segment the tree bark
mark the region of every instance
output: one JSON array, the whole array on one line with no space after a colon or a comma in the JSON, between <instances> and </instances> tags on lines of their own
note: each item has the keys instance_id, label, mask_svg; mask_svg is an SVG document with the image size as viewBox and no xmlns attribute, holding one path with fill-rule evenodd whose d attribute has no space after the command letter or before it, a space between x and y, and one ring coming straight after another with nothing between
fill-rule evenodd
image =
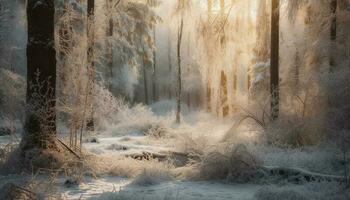
<instances>
[{"instance_id":1,"label":"tree bark","mask_svg":"<svg viewBox=\"0 0 350 200\"><path fill-rule=\"evenodd\" d=\"M39 148L51 148L55 146L56 132L56 76L56 52L54 46L54 21L55 9L54 0L48 0L44 1L36 0L28 0L27 9L28 34L27 55L27 84L26 103L27 107L26 111L25 134L22 140L21 145L22 149Z\"/></svg>"},{"instance_id":2,"label":"tree bark","mask_svg":"<svg viewBox=\"0 0 350 200\"><path fill-rule=\"evenodd\" d=\"M272 120L276 120L278 118L279 114L279 18L280 14L279 4L279 0L272 0L271 21L271 56L270 77L270 82L271 104L271 116Z\"/></svg>"}]
</instances>

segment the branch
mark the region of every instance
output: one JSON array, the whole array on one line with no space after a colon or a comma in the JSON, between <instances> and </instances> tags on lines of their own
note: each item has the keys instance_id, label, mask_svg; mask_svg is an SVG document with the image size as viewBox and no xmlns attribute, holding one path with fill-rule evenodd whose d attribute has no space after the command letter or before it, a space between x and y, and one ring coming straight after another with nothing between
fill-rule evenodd
<instances>
[{"instance_id":1,"label":"branch","mask_svg":"<svg viewBox=\"0 0 350 200\"><path fill-rule=\"evenodd\" d=\"M118 0L115 4L114 7L116 8L118 6L121 1L122 0Z\"/></svg>"}]
</instances>

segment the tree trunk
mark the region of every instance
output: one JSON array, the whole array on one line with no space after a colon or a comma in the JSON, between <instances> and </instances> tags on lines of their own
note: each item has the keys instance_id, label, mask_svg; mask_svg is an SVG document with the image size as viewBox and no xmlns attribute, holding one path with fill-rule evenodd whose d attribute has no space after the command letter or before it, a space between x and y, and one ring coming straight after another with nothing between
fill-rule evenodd
<instances>
[{"instance_id":1,"label":"tree trunk","mask_svg":"<svg viewBox=\"0 0 350 200\"><path fill-rule=\"evenodd\" d=\"M56 93L56 52L54 46L54 21L55 9L54 0L39 1L37 0L28 0L27 9L28 34L27 55L27 86L26 103L27 107L26 111L25 134L22 140L21 145L22 149L41 148L55 148L56 130Z\"/></svg>"},{"instance_id":2,"label":"tree trunk","mask_svg":"<svg viewBox=\"0 0 350 200\"><path fill-rule=\"evenodd\" d=\"M94 67L94 36L95 38L94 31L94 19L95 5L95 1L93 0L88 0L87 5L87 37L88 41L87 58L87 70L88 80L86 85L85 96L84 109L83 114L83 118L81 126L80 137L80 147L82 147L83 131L85 124L85 120L88 109L89 111L88 115L86 122L86 129L90 131L94 131L94 125L95 127L93 116L93 108L92 101L93 101L92 97L94 82L94 71L93 73Z\"/></svg>"},{"instance_id":3,"label":"tree trunk","mask_svg":"<svg viewBox=\"0 0 350 200\"><path fill-rule=\"evenodd\" d=\"M143 48L142 64L143 69L144 83L144 92L145 104L147 105L149 104L148 97L148 89L147 76L147 72L145 62L145 54L144 56L145 52Z\"/></svg>"},{"instance_id":4,"label":"tree trunk","mask_svg":"<svg viewBox=\"0 0 350 200\"><path fill-rule=\"evenodd\" d=\"M214 0L207 0L207 4L208 10L207 9L208 15L208 21L210 21L212 16L212 5L213 7L212 3L213 5L212 1Z\"/></svg>"},{"instance_id":5,"label":"tree trunk","mask_svg":"<svg viewBox=\"0 0 350 200\"><path fill-rule=\"evenodd\" d=\"M88 53L87 51L88 57L87 55L88 61L88 68L89 81L88 85L91 85L88 89L89 96L91 101L92 101L92 96L94 84L94 52L95 32L95 21L95 0L88 0L88 4L87 8L88 14L88 26L87 30L88 38ZM91 110L90 115L87 121L87 129L91 131L94 131L94 125L95 127L93 116L93 107L92 102L89 102L91 103L90 108Z\"/></svg>"},{"instance_id":6,"label":"tree trunk","mask_svg":"<svg viewBox=\"0 0 350 200\"><path fill-rule=\"evenodd\" d=\"M168 40L168 57L169 73L169 80L172 80L172 54L170 53L172 53L171 49L172 51L171 36L171 32L169 27ZM171 81L169 81L168 86L169 86L168 89L168 97L170 101L172 98L172 86Z\"/></svg>"},{"instance_id":7,"label":"tree trunk","mask_svg":"<svg viewBox=\"0 0 350 200\"><path fill-rule=\"evenodd\" d=\"M280 13L279 4L279 0L272 0L271 22L271 56L270 77L270 81L271 103L271 116L272 120L276 120L278 118L279 114L279 17Z\"/></svg>"},{"instance_id":8,"label":"tree trunk","mask_svg":"<svg viewBox=\"0 0 350 200\"><path fill-rule=\"evenodd\" d=\"M210 73L210 69L208 69L207 79L206 88L206 99L207 111L210 112L212 111L211 102L211 97L212 93L211 88ZM207 15L208 19L207 23L209 27L210 28L211 28L210 26L212 15L212 8L213 4L212 0L207 0L207 8L208 6Z\"/></svg>"},{"instance_id":9,"label":"tree trunk","mask_svg":"<svg viewBox=\"0 0 350 200\"><path fill-rule=\"evenodd\" d=\"M254 49L254 55L253 62L254 64L263 63L267 63L270 58L270 46L269 42L270 38L270 26L269 13L267 4L267 0L260 0L257 7L256 24L257 24L256 29L257 34L256 39L256 43ZM249 83L251 87L248 88L250 93L250 97L253 99L261 98L261 95L266 95L269 88L269 80L264 80L256 83L252 83L252 75L250 75ZM267 77L266 71L261 74L265 77ZM254 73L250 66L249 73Z\"/></svg>"},{"instance_id":10,"label":"tree trunk","mask_svg":"<svg viewBox=\"0 0 350 200\"><path fill-rule=\"evenodd\" d=\"M176 119L176 123L180 123L181 119L180 120L181 106L181 99L182 87L181 70L181 47L183 31L183 18L181 15L181 20L178 35L177 51L178 67L178 80L177 97L177 106Z\"/></svg>"},{"instance_id":11,"label":"tree trunk","mask_svg":"<svg viewBox=\"0 0 350 200\"><path fill-rule=\"evenodd\" d=\"M225 71L221 71L220 84L220 102L219 102L221 106L222 110L219 112L222 112L222 116L225 117L227 117L229 114L228 94L227 85L227 78L224 72Z\"/></svg>"},{"instance_id":12,"label":"tree trunk","mask_svg":"<svg viewBox=\"0 0 350 200\"><path fill-rule=\"evenodd\" d=\"M156 74L156 49L154 49L153 54L153 66L152 83L152 90L153 102L156 102L157 100L157 94L156 79L157 79ZM156 30L154 26L153 35L154 45L156 45Z\"/></svg>"},{"instance_id":13,"label":"tree trunk","mask_svg":"<svg viewBox=\"0 0 350 200\"><path fill-rule=\"evenodd\" d=\"M109 86L111 90L113 88L111 88L113 77L114 77L113 72L113 50L112 39L114 34L114 30L113 13L113 0L106 0L106 4L107 16L109 16L108 22L107 35L107 56L106 54L107 60L107 65L110 71L110 82Z\"/></svg>"},{"instance_id":14,"label":"tree trunk","mask_svg":"<svg viewBox=\"0 0 350 200\"><path fill-rule=\"evenodd\" d=\"M335 67L335 64L334 51L336 51L335 44L337 36L337 9L338 5L337 0L332 0L331 3L331 15L332 13L331 21L331 25L330 38L331 42L330 55L330 71L333 72Z\"/></svg>"}]
</instances>

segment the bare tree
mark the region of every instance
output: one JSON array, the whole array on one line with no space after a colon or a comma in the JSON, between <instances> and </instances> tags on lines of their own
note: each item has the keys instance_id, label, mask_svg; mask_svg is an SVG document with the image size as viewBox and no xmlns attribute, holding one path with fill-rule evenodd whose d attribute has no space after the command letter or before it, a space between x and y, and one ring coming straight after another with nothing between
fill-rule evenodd
<instances>
[{"instance_id":1,"label":"bare tree","mask_svg":"<svg viewBox=\"0 0 350 200\"><path fill-rule=\"evenodd\" d=\"M27 9L28 34L27 55L27 90L26 101L27 107L26 111L25 134L21 143L22 150L37 148L41 149L54 148L56 147L56 109L55 111L56 103L55 99L56 97L55 91L56 87L56 52L54 46L54 21L55 9L54 0L39 1L37 0L28 0Z\"/></svg>"}]
</instances>

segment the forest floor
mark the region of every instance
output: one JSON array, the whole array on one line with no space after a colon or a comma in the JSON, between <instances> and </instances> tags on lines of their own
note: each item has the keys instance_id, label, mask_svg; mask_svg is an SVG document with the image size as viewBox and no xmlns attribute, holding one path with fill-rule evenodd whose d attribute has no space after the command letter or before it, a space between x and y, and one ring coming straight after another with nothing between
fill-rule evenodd
<instances>
[{"instance_id":1,"label":"forest floor","mask_svg":"<svg viewBox=\"0 0 350 200\"><path fill-rule=\"evenodd\" d=\"M149 154L162 155L166 152L206 151L210 149L214 149L221 145L224 139L229 138L246 144L250 152L265 166L277 166L291 168L296 168L329 175L343 175L343 169L341 165L341 154L335 145L327 144L295 149L257 145L260 132L251 127L243 127L238 133L229 133L234 123L234 119L221 119L206 113L197 111L189 112L185 111L180 126L174 123L173 114L170 109L167 113L165 107L169 107L170 103L164 102L153 106L149 109L140 106L124 112L119 118L119 122L106 127L102 132L93 133L85 140L84 149L98 158L105 158L101 166L108 169L106 173L102 173L95 178L82 175L80 184L67 186L65 176L57 176L51 183L50 191L60 194L67 199L88 199L105 200L109 199L126 200L223 200L233 199L243 200L312 199L349 199L350 191L337 182L303 182L298 184L285 181L267 180L244 183L236 183L226 180L207 180L193 178L185 175L184 171L189 170L185 166L177 167L172 164L146 159L136 161L132 158L122 159L126 156ZM9 175L0 177L0 187L10 182L19 184L25 180L33 179L32 175ZM8 143L10 139L8 136L0 136L0 146ZM34 178L45 181L48 177L40 176Z\"/></svg>"}]
</instances>

